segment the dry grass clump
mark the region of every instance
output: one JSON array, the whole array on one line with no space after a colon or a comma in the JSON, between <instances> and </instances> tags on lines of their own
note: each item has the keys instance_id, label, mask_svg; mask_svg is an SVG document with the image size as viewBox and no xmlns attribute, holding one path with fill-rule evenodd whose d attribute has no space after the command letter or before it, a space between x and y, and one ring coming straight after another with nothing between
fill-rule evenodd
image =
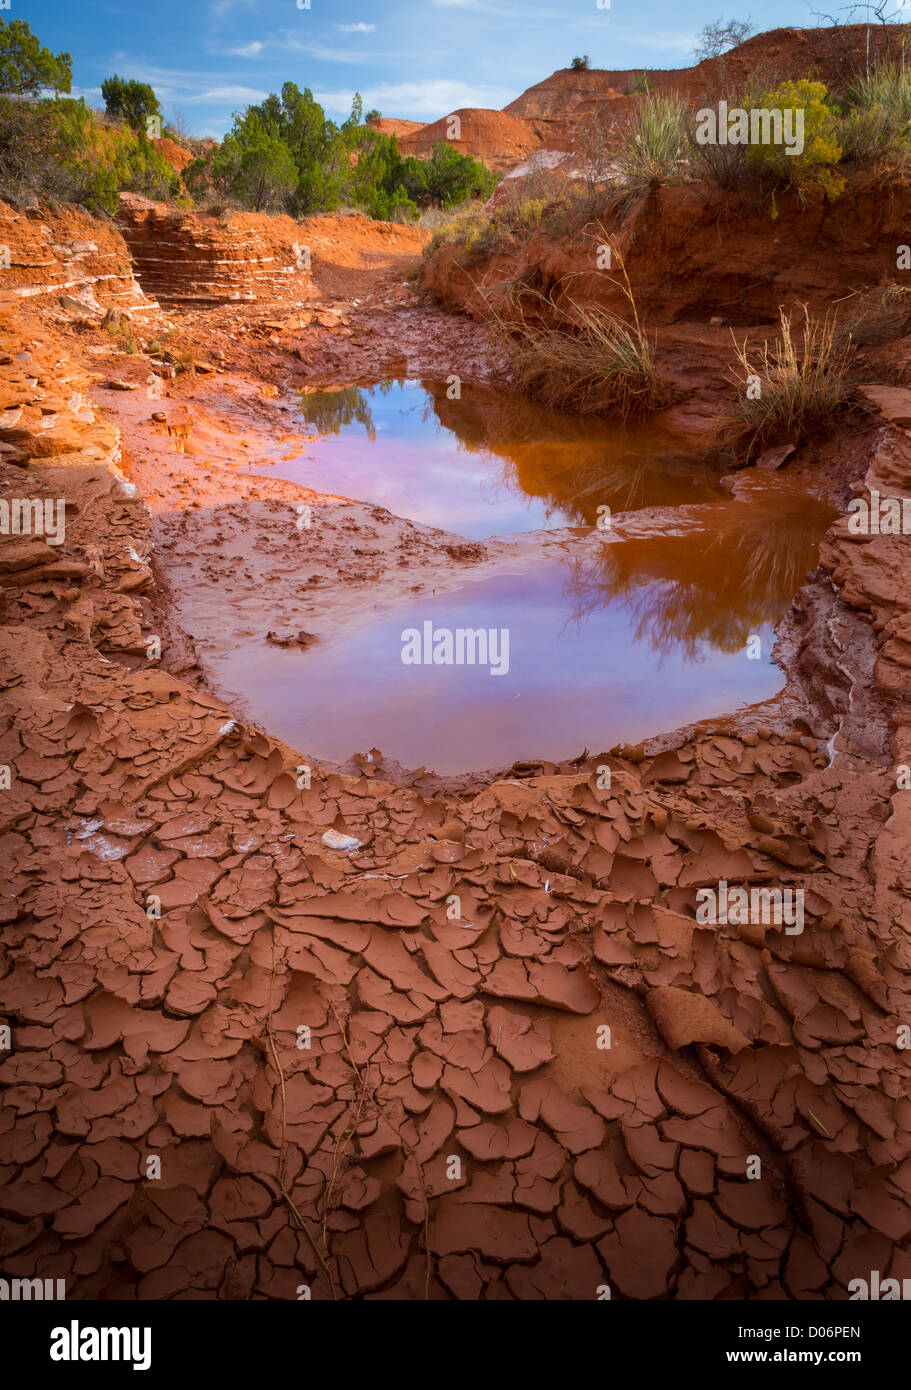
<instances>
[{"instance_id":1,"label":"dry grass clump","mask_svg":"<svg viewBox=\"0 0 911 1390\"><path fill-rule=\"evenodd\" d=\"M796 444L830 424L840 410L850 402L855 390L848 376L853 350L852 338L838 329L836 316L828 311L824 319L813 319L804 305L802 331L796 335L789 316L780 308L781 335L772 343L766 340L755 359L746 343L737 349L737 368L733 369L740 389L737 407L720 425L715 439L741 461L748 464L773 443L787 441Z\"/></svg>"},{"instance_id":2,"label":"dry grass clump","mask_svg":"<svg viewBox=\"0 0 911 1390\"><path fill-rule=\"evenodd\" d=\"M891 282L886 284L855 291L841 301L836 334L839 341L850 338L854 346L877 346L905 336L911 329L911 288Z\"/></svg>"},{"instance_id":3,"label":"dry grass clump","mask_svg":"<svg viewBox=\"0 0 911 1390\"><path fill-rule=\"evenodd\" d=\"M490 210L482 203L476 202L465 205L436 228L424 254L426 258L444 246L460 246L471 260L478 260L495 253L537 230L543 229L555 234L565 225L565 214L562 204L549 202L545 197L523 196L519 195L506 200L497 208Z\"/></svg>"},{"instance_id":4,"label":"dry grass clump","mask_svg":"<svg viewBox=\"0 0 911 1390\"><path fill-rule=\"evenodd\" d=\"M666 391L656 366L654 345L642 326L622 259L615 251L623 275L622 287L631 309L631 323L598 306L584 306L570 299L526 289L520 299L514 295L500 311L493 311L493 339L509 366L514 386L548 406L581 414L610 413L623 419L653 413L665 401Z\"/></svg>"}]
</instances>

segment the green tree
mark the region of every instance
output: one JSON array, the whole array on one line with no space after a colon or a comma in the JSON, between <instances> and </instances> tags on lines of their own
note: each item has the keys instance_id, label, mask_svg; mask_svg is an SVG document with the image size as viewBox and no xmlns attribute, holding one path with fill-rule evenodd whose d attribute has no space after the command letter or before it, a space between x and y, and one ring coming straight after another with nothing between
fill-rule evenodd
<instances>
[{"instance_id":1,"label":"green tree","mask_svg":"<svg viewBox=\"0 0 911 1390\"><path fill-rule=\"evenodd\" d=\"M428 187L427 173L425 162L413 156L409 156L403 161L402 180L409 197L420 207L429 205L431 198Z\"/></svg>"},{"instance_id":2,"label":"green tree","mask_svg":"<svg viewBox=\"0 0 911 1390\"><path fill-rule=\"evenodd\" d=\"M485 164L456 150L450 142L443 140L436 145L430 160L426 162L425 171L429 200L448 207L472 197L486 199L491 195L496 183L495 177Z\"/></svg>"},{"instance_id":3,"label":"green tree","mask_svg":"<svg viewBox=\"0 0 911 1390\"><path fill-rule=\"evenodd\" d=\"M350 201L373 217L385 220L406 216L417 217L417 208L410 198L404 182L405 162L400 155L396 138L387 136L370 128L362 130L356 152L356 162L351 167L347 190Z\"/></svg>"},{"instance_id":4,"label":"green tree","mask_svg":"<svg viewBox=\"0 0 911 1390\"><path fill-rule=\"evenodd\" d=\"M361 125L363 118L363 103L362 98L359 92L355 92L352 104L352 110L350 115L344 124L343 129L355 129Z\"/></svg>"},{"instance_id":5,"label":"green tree","mask_svg":"<svg viewBox=\"0 0 911 1390\"><path fill-rule=\"evenodd\" d=\"M134 130L145 132L148 118L160 114L160 106L152 86L134 79L128 80L115 75L102 83L101 93L106 105L107 114L114 118L126 120Z\"/></svg>"},{"instance_id":6,"label":"green tree","mask_svg":"<svg viewBox=\"0 0 911 1390\"><path fill-rule=\"evenodd\" d=\"M32 34L28 23L19 19L7 23L0 18L0 93L22 96L36 96L44 89L67 93L71 90L72 60L69 52L54 54L42 45L37 35Z\"/></svg>"},{"instance_id":7,"label":"green tree","mask_svg":"<svg viewBox=\"0 0 911 1390\"><path fill-rule=\"evenodd\" d=\"M366 123L381 119L381 113L378 109L374 108L367 112L364 118Z\"/></svg>"},{"instance_id":8,"label":"green tree","mask_svg":"<svg viewBox=\"0 0 911 1390\"><path fill-rule=\"evenodd\" d=\"M293 82L283 84L280 98L272 93L261 104L247 109L274 130L285 145L297 170L297 186L289 200L289 209L298 215L319 211L331 211L339 206L344 179L350 166L349 147L353 140L346 142L337 126L328 118L307 87L302 93Z\"/></svg>"},{"instance_id":9,"label":"green tree","mask_svg":"<svg viewBox=\"0 0 911 1390\"><path fill-rule=\"evenodd\" d=\"M258 211L286 205L297 184L297 170L287 146L273 124L264 121L255 108L250 108L241 116L235 116L234 129L225 138L213 157L212 178L217 189Z\"/></svg>"},{"instance_id":10,"label":"green tree","mask_svg":"<svg viewBox=\"0 0 911 1390\"><path fill-rule=\"evenodd\" d=\"M573 70L579 71L588 69L590 65L590 60L588 55L573 57L571 65Z\"/></svg>"}]
</instances>

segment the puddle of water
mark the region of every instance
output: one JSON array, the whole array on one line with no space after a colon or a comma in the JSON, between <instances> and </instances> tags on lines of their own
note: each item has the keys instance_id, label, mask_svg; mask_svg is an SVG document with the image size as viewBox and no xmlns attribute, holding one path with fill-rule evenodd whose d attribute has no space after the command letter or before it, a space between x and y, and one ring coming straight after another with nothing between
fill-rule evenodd
<instances>
[{"instance_id":1,"label":"puddle of water","mask_svg":"<svg viewBox=\"0 0 911 1390\"><path fill-rule=\"evenodd\" d=\"M818 543L835 512L796 476L752 472L737 478L738 497L721 488L715 474L650 428L631 431L552 412L494 390L464 387L461 401L449 401L445 387L407 381L310 394L304 406L320 436L310 456L280 466L286 475L315 488L357 497L473 539L556 526L593 526L599 505L608 503L617 522L607 534L567 532L567 546L529 560L526 572L466 582L454 591L361 613L360 625L324 639L305 651L235 644L209 654L214 681L259 723L311 758L339 763L374 746L404 766L451 774L542 758L555 761L737 710L773 696L785 682L771 659L773 631L817 557ZM403 664L403 633L415 631L421 647L426 624L431 633L494 630L498 644L488 664ZM760 659L747 656L750 638L761 641Z\"/></svg>"},{"instance_id":2,"label":"puddle of water","mask_svg":"<svg viewBox=\"0 0 911 1390\"><path fill-rule=\"evenodd\" d=\"M396 514L473 539L567 526L595 526L600 505L608 505L614 513L648 507L710 501L724 495L715 472L654 426L618 427L601 420L550 411L516 394L462 384L460 400L450 400L446 384L396 379L368 387L350 386L301 396L303 418L321 435L299 458L253 467L250 472L281 477L323 492L339 494L381 505Z\"/></svg>"},{"instance_id":3,"label":"puddle of water","mask_svg":"<svg viewBox=\"0 0 911 1390\"><path fill-rule=\"evenodd\" d=\"M773 633L767 621L750 630L762 640L762 659L747 659L742 621L733 623L725 642L701 614L700 603L711 609L711 602L701 593L680 641L675 639L670 615L687 606L686 588L664 576L643 576L633 592L625 590L622 568L613 600L602 589L592 602L590 567L551 561L529 573L474 582L448 594L411 602L354 632L304 652L267 649L253 663L247 651L216 658L220 686L241 692L241 703L270 731L315 758L342 763L354 752L376 747L409 768L424 766L441 774L508 765L517 759L569 757L587 747L594 752L767 698L783 686L782 673L770 661ZM403 633L410 629L423 636L428 621L434 630L496 629L496 661L486 665L403 665ZM604 578L609 588L618 576L608 568ZM505 666L509 669L494 676L490 664ZM499 633L508 632L508 649Z\"/></svg>"}]
</instances>

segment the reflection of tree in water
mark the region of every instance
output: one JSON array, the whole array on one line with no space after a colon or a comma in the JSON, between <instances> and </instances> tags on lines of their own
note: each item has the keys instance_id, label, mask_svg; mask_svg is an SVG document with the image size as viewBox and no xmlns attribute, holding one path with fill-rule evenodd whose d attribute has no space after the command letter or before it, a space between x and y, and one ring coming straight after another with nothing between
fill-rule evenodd
<instances>
[{"instance_id":1,"label":"reflection of tree in water","mask_svg":"<svg viewBox=\"0 0 911 1390\"><path fill-rule=\"evenodd\" d=\"M398 386L401 391L406 383L398 380L391 380L378 383L367 390L355 386L301 393L299 398L302 411L307 421L321 434L338 434L343 427L356 423L362 425L369 440L375 442L376 432L371 409L370 396L375 393L385 396Z\"/></svg>"},{"instance_id":2,"label":"reflection of tree in water","mask_svg":"<svg viewBox=\"0 0 911 1390\"><path fill-rule=\"evenodd\" d=\"M516 394L463 384L461 400L449 401L445 387L427 382L428 408L455 439L461 451L497 456L502 464L489 489L542 500L547 518L555 524L596 525L599 506L608 505L613 513L659 505L677 505L708 500L720 495L716 474L697 459L681 453L672 440L649 427L626 427L551 410Z\"/></svg>"},{"instance_id":3,"label":"reflection of tree in water","mask_svg":"<svg viewBox=\"0 0 911 1390\"><path fill-rule=\"evenodd\" d=\"M730 654L743 649L749 636L781 619L807 572L816 566L819 541L834 515L834 509L815 499L773 496L716 506L698 527L688 526L683 534L605 543L596 557L571 562L566 588L571 622L582 623L588 616L611 603L622 602L633 616L636 640L645 641L660 658L681 649L690 660L698 658L701 643Z\"/></svg>"}]
</instances>

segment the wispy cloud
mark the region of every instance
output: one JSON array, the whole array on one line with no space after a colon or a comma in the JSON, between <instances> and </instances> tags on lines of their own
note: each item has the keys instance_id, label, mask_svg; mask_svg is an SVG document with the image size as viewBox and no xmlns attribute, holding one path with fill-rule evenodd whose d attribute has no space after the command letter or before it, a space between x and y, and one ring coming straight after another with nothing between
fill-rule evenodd
<instances>
[{"instance_id":1,"label":"wispy cloud","mask_svg":"<svg viewBox=\"0 0 911 1390\"><path fill-rule=\"evenodd\" d=\"M375 31L376 27L374 23L358 22L338 24L338 28L345 33L371 33Z\"/></svg>"},{"instance_id":2,"label":"wispy cloud","mask_svg":"<svg viewBox=\"0 0 911 1390\"><path fill-rule=\"evenodd\" d=\"M205 72L194 69L178 69L162 67L127 58L130 76L151 84L161 102L177 102L182 106L186 104L222 103L247 104L262 101L268 93L264 90L233 81L233 75L225 72Z\"/></svg>"},{"instance_id":3,"label":"wispy cloud","mask_svg":"<svg viewBox=\"0 0 911 1390\"><path fill-rule=\"evenodd\" d=\"M697 39L695 34L680 35L680 34L655 33L651 34L637 34L634 41L647 49L684 54L691 54L696 45Z\"/></svg>"},{"instance_id":4,"label":"wispy cloud","mask_svg":"<svg viewBox=\"0 0 911 1390\"><path fill-rule=\"evenodd\" d=\"M337 48L314 42L308 42L297 37L285 30L281 35L280 46L283 52L300 53L320 61L350 64L363 64L376 62L378 59L396 56L352 47Z\"/></svg>"},{"instance_id":5,"label":"wispy cloud","mask_svg":"<svg viewBox=\"0 0 911 1390\"><path fill-rule=\"evenodd\" d=\"M212 0L209 6L209 13L216 17L220 18L242 9L256 9L258 5L258 0Z\"/></svg>"},{"instance_id":6,"label":"wispy cloud","mask_svg":"<svg viewBox=\"0 0 911 1390\"><path fill-rule=\"evenodd\" d=\"M215 86L193 93L183 93L180 98L182 102L188 103L199 102L208 102L257 103L265 99L267 92L261 89L257 89L241 85L227 85Z\"/></svg>"},{"instance_id":7,"label":"wispy cloud","mask_svg":"<svg viewBox=\"0 0 911 1390\"><path fill-rule=\"evenodd\" d=\"M247 44L237 47L226 49L228 55L246 58L252 58L257 56L264 50L264 45L262 41L254 40Z\"/></svg>"},{"instance_id":8,"label":"wispy cloud","mask_svg":"<svg viewBox=\"0 0 911 1390\"><path fill-rule=\"evenodd\" d=\"M499 109L515 97L515 93L499 86L481 87L446 79L382 84L375 86L366 85L362 93L365 109L377 108L389 115L432 122L460 108L471 107ZM314 92L315 98L330 113L349 112L354 94L353 90Z\"/></svg>"}]
</instances>

